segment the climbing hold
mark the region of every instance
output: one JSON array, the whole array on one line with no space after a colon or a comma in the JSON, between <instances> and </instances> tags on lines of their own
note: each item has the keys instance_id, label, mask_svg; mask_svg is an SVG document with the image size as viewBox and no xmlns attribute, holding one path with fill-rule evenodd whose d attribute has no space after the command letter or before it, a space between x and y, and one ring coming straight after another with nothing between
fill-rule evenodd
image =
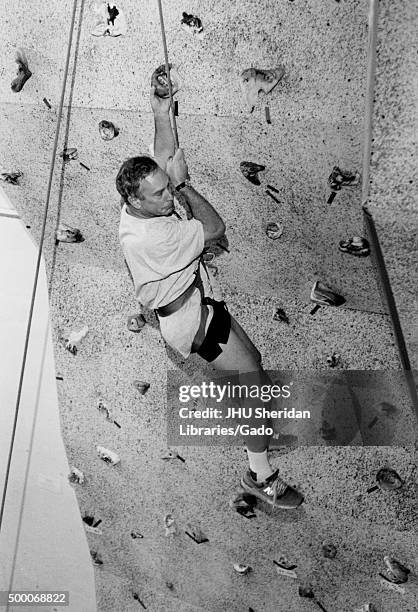
<instances>
[{"instance_id":1,"label":"climbing hold","mask_svg":"<svg viewBox=\"0 0 418 612\"><path fill-rule=\"evenodd\" d=\"M337 548L331 543L329 543L323 542L322 547L323 556L326 558L332 559L336 557L337 552Z\"/></svg>"},{"instance_id":2,"label":"climbing hold","mask_svg":"<svg viewBox=\"0 0 418 612\"><path fill-rule=\"evenodd\" d=\"M209 541L202 531L199 527L193 527L189 522L187 525L188 531L185 531L186 534L198 544L204 543Z\"/></svg>"},{"instance_id":3,"label":"climbing hold","mask_svg":"<svg viewBox=\"0 0 418 612\"><path fill-rule=\"evenodd\" d=\"M50 103L45 96L43 99L44 104L50 109L52 108L51 104Z\"/></svg>"},{"instance_id":4,"label":"climbing hold","mask_svg":"<svg viewBox=\"0 0 418 612\"><path fill-rule=\"evenodd\" d=\"M28 63L26 56L23 49L16 49L15 60L18 66L18 70L16 78L12 81L11 86L12 91L16 93L20 92L28 79L32 76L32 72L29 70Z\"/></svg>"},{"instance_id":5,"label":"climbing hold","mask_svg":"<svg viewBox=\"0 0 418 612\"><path fill-rule=\"evenodd\" d=\"M252 567L250 566L237 563L234 563L233 566L234 571L239 574L241 575L245 575L251 572L252 571Z\"/></svg>"},{"instance_id":6,"label":"climbing hold","mask_svg":"<svg viewBox=\"0 0 418 612\"><path fill-rule=\"evenodd\" d=\"M265 166L252 162L248 162L244 161L240 163L240 169L245 178L246 178L253 184L259 186L261 183L258 176L258 173L265 170Z\"/></svg>"},{"instance_id":7,"label":"climbing hold","mask_svg":"<svg viewBox=\"0 0 418 612\"><path fill-rule=\"evenodd\" d=\"M382 402L381 404L380 402L380 411L387 415L388 416L393 416L398 413L398 408L391 404L386 402Z\"/></svg>"},{"instance_id":8,"label":"climbing hold","mask_svg":"<svg viewBox=\"0 0 418 612\"><path fill-rule=\"evenodd\" d=\"M271 92L282 78L285 72L284 66L280 64L277 68L266 70L251 68L244 70L241 75L241 86L251 112L252 112L257 102L259 93L261 92L265 95Z\"/></svg>"},{"instance_id":9,"label":"climbing hold","mask_svg":"<svg viewBox=\"0 0 418 612\"><path fill-rule=\"evenodd\" d=\"M234 497L229 501L229 506L239 514L244 517L249 519L256 517L256 515L253 510L256 505L257 501L255 497L251 495L246 492L240 492Z\"/></svg>"},{"instance_id":10,"label":"climbing hold","mask_svg":"<svg viewBox=\"0 0 418 612\"><path fill-rule=\"evenodd\" d=\"M88 326L84 326L79 332L70 332L68 336L63 338L65 348L74 355L76 355L78 350L77 346L86 335L88 332Z\"/></svg>"},{"instance_id":11,"label":"climbing hold","mask_svg":"<svg viewBox=\"0 0 418 612\"><path fill-rule=\"evenodd\" d=\"M379 576L381 577L380 584L384 587L401 594L405 596L406 590L406 588L405 583L401 584L398 584L392 581L381 573L379 571Z\"/></svg>"},{"instance_id":12,"label":"climbing hold","mask_svg":"<svg viewBox=\"0 0 418 612\"><path fill-rule=\"evenodd\" d=\"M299 596L301 596L299 597L312 599L316 597L315 596L312 587L309 585L299 585L299 590L298 588Z\"/></svg>"},{"instance_id":13,"label":"climbing hold","mask_svg":"<svg viewBox=\"0 0 418 612\"><path fill-rule=\"evenodd\" d=\"M383 490L395 490L400 488L404 484L401 478L394 469L387 468L380 468L376 475L376 479L380 488Z\"/></svg>"},{"instance_id":14,"label":"climbing hold","mask_svg":"<svg viewBox=\"0 0 418 612\"><path fill-rule=\"evenodd\" d=\"M103 2L102 4L93 6L93 9L97 16L97 21L94 30L90 33L95 36L107 36L115 37L126 34L127 30L127 22L124 13L120 7L117 7L115 3L111 2Z\"/></svg>"},{"instance_id":15,"label":"climbing hold","mask_svg":"<svg viewBox=\"0 0 418 612\"><path fill-rule=\"evenodd\" d=\"M60 153L60 157L62 157L64 161L65 162L78 159L78 150L75 148L67 148L67 147Z\"/></svg>"},{"instance_id":16,"label":"climbing hold","mask_svg":"<svg viewBox=\"0 0 418 612\"><path fill-rule=\"evenodd\" d=\"M360 181L360 172L354 172L344 171L335 165L328 179L328 183L332 191L339 191L343 187L350 187L358 185Z\"/></svg>"},{"instance_id":17,"label":"climbing hold","mask_svg":"<svg viewBox=\"0 0 418 612\"><path fill-rule=\"evenodd\" d=\"M345 303L345 298L335 293L329 288L324 284L319 281L316 281L311 291L310 298L313 302L319 305L323 306L327 305L337 307Z\"/></svg>"},{"instance_id":18,"label":"climbing hold","mask_svg":"<svg viewBox=\"0 0 418 612\"><path fill-rule=\"evenodd\" d=\"M208 265L207 268L211 275L214 277L218 276L218 274L219 270L217 266L213 265Z\"/></svg>"},{"instance_id":19,"label":"climbing hold","mask_svg":"<svg viewBox=\"0 0 418 612\"><path fill-rule=\"evenodd\" d=\"M340 363L341 357L339 353L335 353L334 351L331 356L327 357L326 361L330 368L334 368L338 366Z\"/></svg>"},{"instance_id":20,"label":"climbing hold","mask_svg":"<svg viewBox=\"0 0 418 612\"><path fill-rule=\"evenodd\" d=\"M324 420L320 429L320 433L322 438L327 441L335 440L336 438L336 431L335 427L331 426L326 420Z\"/></svg>"},{"instance_id":21,"label":"climbing hold","mask_svg":"<svg viewBox=\"0 0 418 612\"><path fill-rule=\"evenodd\" d=\"M71 467L71 470L69 476L68 474L68 479L70 483L74 483L79 484L81 485L85 483L85 477L83 473L75 467Z\"/></svg>"},{"instance_id":22,"label":"climbing hold","mask_svg":"<svg viewBox=\"0 0 418 612\"><path fill-rule=\"evenodd\" d=\"M175 535L177 532L174 516L170 513L166 514L164 518L165 534L167 536Z\"/></svg>"},{"instance_id":23,"label":"climbing hold","mask_svg":"<svg viewBox=\"0 0 418 612\"><path fill-rule=\"evenodd\" d=\"M195 35L199 38L203 38L204 36L203 26L201 21L199 17L183 12L181 22L180 22L184 30Z\"/></svg>"},{"instance_id":24,"label":"climbing hold","mask_svg":"<svg viewBox=\"0 0 418 612\"><path fill-rule=\"evenodd\" d=\"M215 256L215 254L214 253L210 251L207 251L203 253L203 262L206 264L210 263L214 260Z\"/></svg>"},{"instance_id":25,"label":"climbing hold","mask_svg":"<svg viewBox=\"0 0 418 612\"><path fill-rule=\"evenodd\" d=\"M168 581L166 581L166 585L169 590L174 590L174 584L172 582Z\"/></svg>"},{"instance_id":26,"label":"climbing hold","mask_svg":"<svg viewBox=\"0 0 418 612\"><path fill-rule=\"evenodd\" d=\"M139 532L137 531L132 531L130 534L131 538L134 539L143 539L144 536Z\"/></svg>"},{"instance_id":27,"label":"climbing hold","mask_svg":"<svg viewBox=\"0 0 418 612\"><path fill-rule=\"evenodd\" d=\"M396 584L400 584L404 583L408 581L408 575L410 574L410 570L405 566L401 563L392 557L385 555L384 560L386 567L387 578L392 582Z\"/></svg>"},{"instance_id":28,"label":"climbing hold","mask_svg":"<svg viewBox=\"0 0 418 612\"><path fill-rule=\"evenodd\" d=\"M137 380L136 380L134 381L133 382L133 386L143 395L147 392L150 387L150 384L146 382Z\"/></svg>"},{"instance_id":29,"label":"climbing hold","mask_svg":"<svg viewBox=\"0 0 418 612\"><path fill-rule=\"evenodd\" d=\"M311 586L309 585L300 585L299 588L299 595L300 597L312 599L317 606L324 612L327 612L323 605L319 602L317 598L316 598Z\"/></svg>"},{"instance_id":30,"label":"climbing hold","mask_svg":"<svg viewBox=\"0 0 418 612\"><path fill-rule=\"evenodd\" d=\"M273 240L279 239L283 232L283 226L279 223L273 222L271 222L267 224L265 232L268 237Z\"/></svg>"},{"instance_id":31,"label":"climbing hold","mask_svg":"<svg viewBox=\"0 0 418 612\"><path fill-rule=\"evenodd\" d=\"M67 225L63 223L60 223L56 232L56 241L61 242L72 243L76 243L83 242L84 238L82 235L80 230Z\"/></svg>"},{"instance_id":32,"label":"climbing hold","mask_svg":"<svg viewBox=\"0 0 418 612\"><path fill-rule=\"evenodd\" d=\"M102 139L106 141L109 141L116 137L119 133L119 129L111 122L106 120L102 120L99 124L99 132Z\"/></svg>"},{"instance_id":33,"label":"climbing hold","mask_svg":"<svg viewBox=\"0 0 418 612\"><path fill-rule=\"evenodd\" d=\"M273 315L273 320L276 321L280 321L289 324L289 319L287 315L284 310L285 309L280 308L276 308Z\"/></svg>"},{"instance_id":34,"label":"climbing hold","mask_svg":"<svg viewBox=\"0 0 418 612\"><path fill-rule=\"evenodd\" d=\"M92 560L94 565L99 566L99 565L103 565L103 561L102 561L101 557L97 551L91 550L90 552Z\"/></svg>"},{"instance_id":35,"label":"climbing hold","mask_svg":"<svg viewBox=\"0 0 418 612\"><path fill-rule=\"evenodd\" d=\"M19 185L19 180L23 175L23 171L22 173L19 169L15 172L5 172L0 174L0 179L5 182L15 185Z\"/></svg>"},{"instance_id":36,"label":"climbing hold","mask_svg":"<svg viewBox=\"0 0 418 612\"><path fill-rule=\"evenodd\" d=\"M173 451L169 450L162 456L161 455L161 459L166 461L173 460L177 460L177 459L184 463L185 461L186 460L177 453Z\"/></svg>"},{"instance_id":37,"label":"climbing hold","mask_svg":"<svg viewBox=\"0 0 418 612\"><path fill-rule=\"evenodd\" d=\"M107 406L105 402L101 397L97 401L97 408L99 412L103 414L108 421L113 422L113 418L112 414L110 410Z\"/></svg>"},{"instance_id":38,"label":"climbing hold","mask_svg":"<svg viewBox=\"0 0 418 612\"><path fill-rule=\"evenodd\" d=\"M120 462L120 458L116 453L105 448L101 446L97 446L96 448L98 455L104 462L114 466Z\"/></svg>"},{"instance_id":39,"label":"climbing hold","mask_svg":"<svg viewBox=\"0 0 418 612\"><path fill-rule=\"evenodd\" d=\"M156 95L162 98L168 98L169 96L168 79L165 64L161 64L153 73L151 79L151 86L155 87L155 91ZM179 83L179 78L174 65L170 63L169 65L170 71L171 82L172 92L173 95L179 91L180 87Z\"/></svg>"},{"instance_id":40,"label":"climbing hold","mask_svg":"<svg viewBox=\"0 0 418 612\"><path fill-rule=\"evenodd\" d=\"M295 571L297 566L289 561L285 556L280 556L278 560L279 561L273 560L273 562L276 568L277 574L296 579L297 575Z\"/></svg>"},{"instance_id":41,"label":"climbing hold","mask_svg":"<svg viewBox=\"0 0 418 612\"><path fill-rule=\"evenodd\" d=\"M100 520L95 523L95 521L94 517L90 516L86 516L82 518L85 525L85 530L91 533L98 535L102 535L102 530L98 529L98 525L103 521Z\"/></svg>"},{"instance_id":42,"label":"climbing hold","mask_svg":"<svg viewBox=\"0 0 418 612\"><path fill-rule=\"evenodd\" d=\"M144 326L146 325L146 321L143 315L142 314L138 314L136 315L132 315L128 317L127 322L127 326L129 331L137 333L141 331Z\"/></svg>"},{"instance_id":43,"label":"climbing hold","mask_svg":"<svg viewBox=\"0 0 418 612\"><path fill-rule=\"evenodd\" d=\"M357 236L353 236L353 237L339 242L339 250L345 253L361 257L367 257L370 253L370 246L368 241L364 238Z\"/></svg>"}]
</instances>

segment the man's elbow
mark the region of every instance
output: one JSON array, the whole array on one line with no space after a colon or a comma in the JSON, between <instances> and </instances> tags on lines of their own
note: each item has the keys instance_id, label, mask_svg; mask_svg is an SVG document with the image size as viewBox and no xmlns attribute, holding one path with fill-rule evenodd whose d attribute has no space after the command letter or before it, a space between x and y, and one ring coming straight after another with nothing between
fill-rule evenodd
<instances>
[{"instance_id":1,"label":"man's elbow","mask_svg":"<svg viewBox=\"0 0 418 612\"><path fill-rule=\"evenodd\" d=\"M205 230L204 233L205 242L207 242L213 240L217 240L224 236L226 229L224 222L221 220L217 223L215 227L211 228L209 229L211 230Z\"/></svg>"},{"instance_id":2,"label":"man's elbow","mask_svg":"<svg viewBox=\"0 0 418 612\"><path fill-rule=\"evenodd\" d=\"M226 227L223 221L221 219L218 225L218 229L217 229L215 238L218 239L219 239L224 236L226 229Z\"/></svg>"}]
</instances>

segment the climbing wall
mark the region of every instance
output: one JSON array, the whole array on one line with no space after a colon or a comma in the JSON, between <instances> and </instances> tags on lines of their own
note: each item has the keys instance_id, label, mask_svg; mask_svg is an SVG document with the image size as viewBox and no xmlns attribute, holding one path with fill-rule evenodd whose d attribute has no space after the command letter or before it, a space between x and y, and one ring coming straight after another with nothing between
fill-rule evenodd
<instances>
[{"instance_id":1,"label":"climbing wall","mask_svg":"<svg viewBox=\"0 0 418 612\"><path fill-rule=\"evenodd\" d=\"M127 316L139 312L118 244L119 199L113 181L123 159L147 151L154 134L148 98L150 74L163 60L157 3L125 1L120 5L127 18L127 35L93 37L97 16L90 4L77 3L64 112L52 184L51 208L46 228L45 256L49 273L62 427L70 463L85 473L85 484L75 484L82 518L87 517L89 547L103 563L95 565L99 612L148 610L165 611L301 611L315 609L315 602L298 596L298 580L278 574L274 561L284 554L296 566L299 579L309 582L324 609L350 611L372 601L384 611L416 610L416 594L389 590L378 583L384 554L391 554L417 572L412 535L417 524L413 509L416 471L412 436L396 438L392 447L338 446L322 441L322 446L303 447L274 457L284 476L304 493L306 500L300 511L265 513L257 510L255 519L247 519L229 509L228 502L247 463L243 448L189 447L176 449L182 458L166 460L166 375L170 368L194 377L205 374L196 358L185 363L163 345L152 313L144 312L148 325L137 335L127 329ZM361 170L367 46L367 2L327 1L247 2L188 2L182 8L166 1L164 11L170 60L177 65L184 84L177 96L179 133L194 182L225 218L229 253L219 249L217 291L222 292L231 311L259 347L266 369L325 369L333 351L341 355L341 369L399 369L399 361L370 260L353 258L338 251L338 240L363 232L359 187L342 189L330 205L327 178L334 164L351 171ZM7 34L2 41L2 167L24 171L20 185L5 185L35 239L39 239L50 162L73 4L32 3L23 8L12 0L5 12ZM249 67L271 68L284 64L284 78L250 113L240 86L240 73ZM323 308L312 317L308 293L317 277L345 296L347 309ZM18 95L10 91L15 46L24 46L33 75ZM399 492L368 491L380 467L393 466L406 483ZM55 231L59 221L80 229L85 240L80 243L55 243ZM183 10L200 16L206 33L203 39L186 32L180 25ZM252 185L239 170L242 160L265 164L261 186ZM62 338L85 325L89 328L75 355L66 350ZM113 141L101 140L97 124L104 119L114 122L121 132ZM97 444L118 453L121 462L112 467L97 456ZM270 221L283 224L282 238L271 241L264 231ZM190 524L203 531L209 541L198 544L185 534ZM65 146L77 148L79 158L65 163L59 156ZM289 317L289 326L271 318L276 307L284 308ZM171 513L177 532L167 536L163 518ZM321 551L324 540L338 549L332 560ZM233 569L234 562L250 566L253 570L242 576ZM136 379L151 384L143 396L133 384ZM266 184L274 185L276 201L265 193ZM379 412L380 422L394 417Z\"/></svg>"},{"instance_id":2,"label":"climbing wall","mask_svg":"<svg viewBox=\"0 0 418 612\"><path fill-rule=\"evenodd\" d=\"M418 176L416 157L418 122L417 115L417 42L415 34L418 22L417 10L414 2L403 3L401 12L396 3L381 2L378 36L375 94L376 101L373 118L373 152L371 164L371 181L370 206L378 224L379 233L412 366L416 370L418 366L418 307L416 287L418 214L416 205Z\"/></svg>"}]
</instances>

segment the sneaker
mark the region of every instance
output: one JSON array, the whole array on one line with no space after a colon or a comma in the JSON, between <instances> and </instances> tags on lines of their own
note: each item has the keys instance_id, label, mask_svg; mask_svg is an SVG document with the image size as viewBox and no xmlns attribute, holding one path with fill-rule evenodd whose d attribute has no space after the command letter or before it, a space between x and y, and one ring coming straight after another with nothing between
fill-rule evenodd
<instances>
[{"instance_id":1,"label":"sneaker","mask_svg":"<svg viewBox=\"0 0 418 612\"><path fill-rule=\"evenodd\" d=\"M370 253L370 246L368 241L364 238L355 236L347 240L343 240L339 242L339 250L345 253L351 254L357 256L368 256Z\"/></svg>"},{"instance_id":2,"label":"sneaker","mask_svg":"<svg viewBox=\"0 0 418 612\"><path fill-rule=\"evenodd\" d=\"M261 483L256 482L256 474L249 469L241 480L241 486L247 492L265 502L275 507L286 509L292 509L298 507L303 501L303 496L296 490L279 477L279 469Z\"/></svg>"}]
</instances>

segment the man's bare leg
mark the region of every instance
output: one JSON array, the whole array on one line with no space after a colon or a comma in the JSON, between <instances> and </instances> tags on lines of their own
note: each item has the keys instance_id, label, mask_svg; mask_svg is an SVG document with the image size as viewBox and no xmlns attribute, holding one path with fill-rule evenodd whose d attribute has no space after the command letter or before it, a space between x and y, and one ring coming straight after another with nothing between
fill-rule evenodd
<instances>
[{"instance_id":1,"label":"man's bare leg","mask_svg":"<svg viewBox=\"0 0 418 612\"><path fill-rule=\"evenodd\" d=\"M258 350L236 320L231 315L231 328L227 344L222 346L222 354L210 363L218 371L237 371L240 378L240 384L248 384L248 375L251 375L251 384L260 386L271 383L268 376L261 366L261 355ZM244 436L247 448L250 453L264 453L268 448L269 441L272 436L266 435L261 436ZM264 426L268 428L272 426L268 419L252 419L248 422L250 427L259 427ZM264 477L267 469L266 465L263 474ZM269 473L273 472L271 467Z\"/></svg>"},{"instance_id":2,"label":"man's bare leg","mask_svg":"<svg viewBox=\"0 0 418 612\"><path fill-rule=\"evenodd\" d=\"M246 491L271 505L286 509L297 508L303 501L303 496L279 477L278 470L274 471L269 462L267 453L271 435L244 435L250 466L250 470L246 472L241 480L241 486ZM238 371L241 384L262 386L263 385L272 385L272 381L261 365L261 355L245 332L231 315L231 327L228 342L222 346L222 353L210 364L219 371ZM270 428L272 422L268 419L250 419L247 425L251 426Z\"/></svg>"}]
</instances>

